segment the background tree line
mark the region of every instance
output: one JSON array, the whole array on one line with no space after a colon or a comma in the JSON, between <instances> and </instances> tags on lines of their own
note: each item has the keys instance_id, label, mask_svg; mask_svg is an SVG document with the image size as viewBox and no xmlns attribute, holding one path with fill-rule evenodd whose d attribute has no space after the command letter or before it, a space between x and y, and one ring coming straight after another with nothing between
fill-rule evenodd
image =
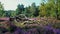
<instances>
[{"instance_id":1,"label":"background tree line","mask_svg":"<svg viewBox=\"0 0 60 34\"><path fill-rule=\"evenodd\" d=\"M43 16L48 17L54 17L59 19L60 15L60 0L43 0L43 2L38 6L37 7L35 3L30 4L32 5L27 7L26 6L25 8L23 4L19 5L21 4L18 4L16 10L7 10L9 11L5 10L4 11L3 3L2 5L0 1L0 17L13 17L20 14L24 14L28 17L45 17Z\"/></svg>"}]
</instances>

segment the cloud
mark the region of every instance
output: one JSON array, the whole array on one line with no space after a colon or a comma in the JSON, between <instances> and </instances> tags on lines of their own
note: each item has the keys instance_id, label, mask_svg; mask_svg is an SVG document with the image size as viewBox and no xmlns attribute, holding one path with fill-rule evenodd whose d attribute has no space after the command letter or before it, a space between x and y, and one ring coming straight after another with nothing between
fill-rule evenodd
<instances>
[{"instance_id":1,"label":"cloud","mask_svg":"<svg viewBox=\"0 0 60 34\"><path fill-rule=\"evenodd\" d=\"M34 1L38 6L41 0L0 0L0 3L1 1L4 5L5 10L15 10L16 9L18 4L23 4L24 6L28 6L32 4Z\"/></svg>"},{"instance_id":2,"label":"cloud","mask_svg":"<svg viewBox=\"0 0 60 34\"><path fill-rule=\"evenodd\" d=\"M4 5L5 10L11 10L9 9L13 10L16 9L17 5L18 4L16 0L0 0L0 3L1 1Z\"/></svg>"}]
</instances>

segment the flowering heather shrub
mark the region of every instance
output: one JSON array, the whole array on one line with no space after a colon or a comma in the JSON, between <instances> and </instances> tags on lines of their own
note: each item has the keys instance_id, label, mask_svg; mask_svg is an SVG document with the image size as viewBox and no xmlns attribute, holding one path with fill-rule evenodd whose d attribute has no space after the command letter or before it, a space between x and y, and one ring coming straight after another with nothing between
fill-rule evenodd
<instances>
[{"instance_id":1,"label":"flowering heather shrub","mask_svg":"<svg viewBox=\"0 0 60 34\"><path fill-rule=\"evenodd\" d=\"M60 29L53 29L53 30L56 34L60 34Z\"/></svg>"},{"instance_id":2,"label":"flowering heather shrub","mask_svg":"<svg viewBox=\"0 0 60 34\"><path fill-rule=\"evenodd\" d=\"M13 33L7 32L3 33L6 34L11 34Z\"/></svg>"},{"instance_id":3,"label":"flowering heather shrub","mask_svg":"<svg viewBox=\"0 0 60 34\"><path fill-rule=\"evenodd\" d=\"M16 31L15 29L14 34L24 34L24 31L20 28L16 28Z\"/></svg>"},{"instance_id":4,"label":"flowering heather shrub","mask_svg":"<svg viewBox=\"0 0 60 34\"><path fill-rule=\"evenodd\" d=\"M60 34L60 29L56 29L52 27L49 25L50 26L45 26L37 28L28 28L27 30L17 27L15 28L16 27L11 27L14 29L11 29L12 32L8 31L4 29L0 29L2 30L2 33L9 34L13 33L14 34ZM13 30L14 30L15 31L13 31Z\"/></svg>"},{"instance_id":5,"label":"flowering heather shrub","mask_svg":"<svg viewBox=\"0 0 60 34\"><path fill-rule=\"evenodd\" d=\"M32 28L34 29L30 29L24 34L38 34L40 33L36 30L38 29Z\"/></svg>"},{"instance_id":6,"label":"flowering heather shrub","mask_svg":"<svg viewBox=\"0 0 60 34\"><path fill-rule=\"evenodd\" d=\"M47 26L45 27L44 27L46 31L45 30L46 34L60 34L60 29L57 29Z\"/></svg>"},{"instance_id":7,"label":"flowering heather shrub","mask_svg":"<svg viewBox=\"0 0 60 34\"><path fill-rule=\"evenodd\" d=\"M24 28L21 28L23 25L26 25L22 23L19 24L18 22L19 26L21 26L21 27L19 27L15 25L13 23L8 23L8 22L7 23L3 23L3 24L8 24L9 27L8 28L6 28L7 26L5 28L2 27L0 28L0 32L1 34L4 33L4 34L60 34L60 23L59 22L51 23L50 22L49 23L46 23L46 21L45 22L42 21L41 23L36 23L37 21L34 21L34 23L33 24L28 24ZM51 20L52 21L52 20ZM20 25L21 24L21 25Z\"/></svg>"},{"instance_id":8,"label":"flowering heather shrub","mask_svg":"<svg viewBox=\"0 0 60 34\"><path fill-rule=\"evenodd\" d=\"M53 28L48 26L46 26L44 27L45 31L45 34L54 34Z\"/></svg>"},{"instance_id":9,"label":"flowering heather shrub","mask_svg":"<svg viewBox=\"0 0 60 34\"><path fill-rule=\"evenodd\" d=\"M59 33L60 34L59 32L60 32L60 29L59 32L54 32L54 30L56 31L57 29L56 30L53 27L50 26L45 26L41 28L35 29L35 28L28 30L27 33L31 34L31 32L35 34L37 30L38 34L56 34L56 33ZM34 30L35 30L35 31ZM35 33L34 32L35 32Z\"/></svg>"}]
</instances>

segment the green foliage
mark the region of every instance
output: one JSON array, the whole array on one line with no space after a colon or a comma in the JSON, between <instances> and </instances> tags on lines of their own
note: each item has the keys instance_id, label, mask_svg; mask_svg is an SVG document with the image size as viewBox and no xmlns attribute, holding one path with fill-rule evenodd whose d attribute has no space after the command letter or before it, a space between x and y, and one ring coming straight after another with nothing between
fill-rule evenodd
<instances>
[{"instance_id":1,"label":"green foliage","mask_svg":"<svg viewBox=\"0 0 60 34\"><path fill-rule=\"evenodd\" d=\"M11 11L11 17L17 16L16 15L16 11Z\"/></svg>"},{"instance_id":2,"label":"green foliage","mask_svg":"<svg viewBox=\"0 0 60 34\"><path fill-rule=\"evenodd\" d=\"M31 9L30 9L33 17L37 17L39 15L38 6L37 7L35 3L32 3L31 5Z\"/></svg>"},{"instance_id":3,"label":"green foliage","mask_svg":"<svg viewBox=\"0 0 60 34\"><path fill-rule=\"evenodd\" d=\"M15 17L17 13L15 13L17 12L13 10L12 10L5 11L5 15L4 13L5 17Z\"/></svg>"},{"instance_id":4,"label":"green foliage","mask_svg":"<svg viewBox=\"0 0 60 34\"><path fill-rule=\"evenodd\" d=\"M24 5L22 4L23 5L18 4L16 11L17 11L17 15L24 13L23 10L24 12Z\"/></svg>"},{"instance_id":5,"label":"green foliage","mask_svg":"<svg viewBox=\"0 0 60 34\"><path fill-rule=\"evenodd\" d=\"M24 7L23 3L21 6L20 3L17 7L16 11L17 15L22 14L24 14L28 17L34 17L38 16L39 13L38 8L35 4L36 3L32 3L31 6L29 6L24 8Z\"/></svg>"},{"instance_id":6,"label":"green foliage","mask_svg":"<svg viewBox=\"0 0 60 34\"><path fill-rule=\"evenodd\" d=\"M39 15L43 17L44 16L46 16L46 8L44 3L42 3L40 7L39 5L39 12L40 10Z\"/></svg>"},{"instance_id":7,"label":"green foliage","mask_svg":"<svg viewBox=\"0 0 60 34\"><path fill-rule=\"evenodd\" d=\"M2 3L0 1L0 17L5 17L3 16L4 14L4 8Z\"/></svg>"},{"instance_id":8,"label":"green foliage","mask_svg":"<svg viewBox=\"0 0 60 34\"><path fill-rule=\"evenodd\" d=\"M25 10L24 14L28 17L31 17L32 14L31 13L30 7L31 9L30 5L29 7L26 7Z\"/></svg>"},{"instance_id":9,"label":"green foliage","mask_svg":"<svg viewBox=\"0 0 60 34\"><path fill-rule=\"evenodd\" d=\"M10 10L12 11L8 10L7 12L7 14L4 10L3 3L2 5L0 1L0 17L5 17L6 16L13 17L20 14L24 14L28 17L38 17L36 16L45 17L43 16L50 17L54 17L58 19L59 19L60 15L60 0L43 0L41 4L38 6L37 7L35 3L30 4L32 5L27 7L26 6L25 8L23 4L19 5L21 4L18 4L16 10ZM8 11L9 11L9 12L8 13Z\"/></svg>"},{"instance_id":10,"label":"green foliage","mask_svg":"<svg viewBox=\"0 0 60 34\"><path fill-rule=\"evenodd\" d=\"M59 18L60 12L60 1L59 0L45 0L47 1L46 3L44 2L43 1L39 7L39 16L44 16L42 17L46 16L49 17L47 16ZM44 0L42 0L44 1L46 1Z\"/></svg>"}]
</instances>

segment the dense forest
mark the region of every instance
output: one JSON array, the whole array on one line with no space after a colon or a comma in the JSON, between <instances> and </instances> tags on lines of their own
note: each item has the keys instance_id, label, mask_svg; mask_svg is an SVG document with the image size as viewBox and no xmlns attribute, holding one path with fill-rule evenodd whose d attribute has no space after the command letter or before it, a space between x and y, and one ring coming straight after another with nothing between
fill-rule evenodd
<instances>
[{"instance_id":1,"label":"dense forest","mask_svg":"<svg viewBox=\"0 0 60 34\"><path fill-rule=\"evenodd\" d=\"M18 4L16 10L4 10L3 4L0 2L0 17L13 17L20 14L24 14L28 17L54 17L59 19L60 15L60 0L42 0L42 3L38 6L37 7L35 3L30 4L32 5L27 7L26 6L25 8L23 4Z\"/></svg>"}]
</instances>

